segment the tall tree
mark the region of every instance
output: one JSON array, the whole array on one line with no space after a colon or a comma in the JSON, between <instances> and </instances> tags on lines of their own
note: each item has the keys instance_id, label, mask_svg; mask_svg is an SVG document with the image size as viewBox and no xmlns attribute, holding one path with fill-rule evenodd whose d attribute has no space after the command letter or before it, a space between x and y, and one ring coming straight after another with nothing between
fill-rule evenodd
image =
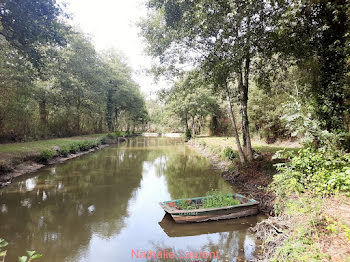
<instances>
[{"instance_id":1,"label":"tall tree","mask_svg":"<svg viewBox=\"0 0 350 262\"><path fill-rule=\"evenodd\" d=\"M67 16L63 11L55 0L4 0L0 2L0 34L15 48L28 58L34 66L39 67L41 58L41 55L38 49L41 45L45 45L49 44L56 45L64 45L65 43L64 35L62 32L66 26L65 24L61 22L62 18Z\"/></svg>"},{"instance_id":2,"label":"tall tree","mask_svg":"<svg viewBox=\"0 0 350 262\"><path fill-rule=\"evenodd\" d=\"M267 1L241 1L237 0L231 1L212 1L206 0L188 1L172 0L168 1L150 0L147 5L153 12L148 20L142 24L143 34L149 44L150 54L159 57L161 62L170 70L174 69L174 64L193 60L195 65L205 66L207 72L218 72L217 64L225 64L226 80L234 83L238 92L227 92L229 85L224 84L220 87L226 94L231 105L231 94L237 93L241 107L244 156L240 159L244 163L245 159L252 160L252 150L249 129L249 123L247 109L249 84L252 62L259 53L269 49L273 35L272 31L280 13L278 9Z\"/></svg>"},{"instance_id":3,"label":"tall tree","mask_svg":"<svg viewBox=\"0 0 350 262\"><path fill-rule=\"evenodd\" d=\"M341 0L329 1L325 0L319 1L300 1L291 0L283 2L287 7L280 25L280 41L284 43L279 46L279 50L288 56L295 58L300 66L309 70L314 81L312 83L311 94L313 98L313 104L318 117L324 128L333 131L340 129L344 129L344 118L349 109L349 105L345 103L346 97L346 73L348 69L346 67L346 57L349 56L349 47L345 44L349 41L350 25L350 3L346 0Z\"/></svg>"}]
</instances>

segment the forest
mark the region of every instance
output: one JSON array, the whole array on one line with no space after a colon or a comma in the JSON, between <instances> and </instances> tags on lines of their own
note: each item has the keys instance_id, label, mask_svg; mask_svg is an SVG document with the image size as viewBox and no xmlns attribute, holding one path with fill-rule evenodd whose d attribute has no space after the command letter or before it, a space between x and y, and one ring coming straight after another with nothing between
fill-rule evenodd
<instances>
[{"instance_id":1,"label":"forest","mask_svg":"<svg viewBox=\"0 0 350 262\"><path fill-rule=\"evenodd\" d=\"M145 107L144 99L139 86L132 78L132 70L127 63L126 58L118 51L113 49L97 52L89 37L69 24L69 17L61 7L57 5L55 0L48 1L6 1L0 4L1 23L0 32L1 79L0 88L0 142L19 142L78 135L111 132L124 128L129 130L142 126L147 120L147 113Z\"/></svg>"},{"instance_id":2,"label":"forest","mask_svg":"<svg viewBox=\"0 0 350 262\"><path fill-rule=\"evenodd\" d=\"M251 229L262 244L257 261L349 261L350 252L350 1L343 0L143 0L148 14L138 20L137 26L147 54L153 61L147 72L157 81L167 80L171 85L153 90L156 95L146 96L141 88L143 84L135 81L134 70L123 53L116 49L97 50L90 36L72 24L70 14L54 0L6 0L0 2L0 183L11 183L10 179L2 181L2 176L14 171L19 163L30 160L47 166L56 157L66 157L80 152L98 149L120 137L136 136L146 131L156 134L181 133L187 146L203 153L206 158L225 163L218 166L225 180L260 202L260 210L268 217ZM156 151L159 156L156 168L157 176L163 175L172 186L168 194L182 199L214 184L212 177L205 182L192 178L196 187L193 191L187 189L188 176L182 169L200 178L202 171L196 165L202 161L187 160L186 152L180 157L169 158ZM146 166L137 156L145 153L136 151L129 155L138 165L138 179L154 159L148 161ZM124 154L119 152L117 159L113 168L123 162ZM135 194L128 191L126 203ZM129 161L122 170L131 170ZM128 206L123 202L123 215Z\"/></svg>"}]
</instances>

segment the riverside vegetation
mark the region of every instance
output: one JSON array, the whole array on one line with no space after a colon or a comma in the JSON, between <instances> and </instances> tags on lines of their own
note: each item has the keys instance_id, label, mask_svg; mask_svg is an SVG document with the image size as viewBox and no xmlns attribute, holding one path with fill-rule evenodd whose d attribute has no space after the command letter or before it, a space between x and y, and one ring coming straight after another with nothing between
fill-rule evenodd
<instances>
[{"instance_id":1,"label":"riverside vegetation","mask_svg":"<svg viewBox=\"0 0 350 262\"><path fill-rule=\"evenodd\" d=\"M55 157L67 157L72 154L76 154L80 152L85 152L90 150L117 140L119 138L129 136L128 132L117 131L112 133L92 135L59 139L45 140L33 142L9 144L6 144L0 148L0 156L3 156L0 161L0 175L3 175L12 171L20 164L26 161L34 161L42 164L46 164Z\"/></svg>"},{"instance_id":2,"label":"riverside vegetation","mask_svg":"<svg viewBox=\"0 0 350 262\"><path fill-rule=\"evenodd\" d=\"M139 22L140 33L146 45L146 51L155 61L151 70L155 77L173 79L171 86L157 92L157 97L144 98L137 83L132 78L132 71L121 54L114 50L96 51L88 37L70 25L69 16L54 0L17 0L0 3L0 142L26 142L18 144L0 144L0 172L8 172L17 164L31 158L48 163L52 157L88 150L105 142L105 134L123 130L128 134L146 129L150 132L183 132L187 141L196 141L199 146L228 165L223 177L260 201L262 211L274 215L254 227L257 236L263 240L261 260L273 261L345 261L350 255L349 228L350 160L350 2L345 0L300 1L296 0L258 1L225 0L221 1L201 0L188 1L178 0L146 0L147 16Z\"/></svg>"}]
</instances>

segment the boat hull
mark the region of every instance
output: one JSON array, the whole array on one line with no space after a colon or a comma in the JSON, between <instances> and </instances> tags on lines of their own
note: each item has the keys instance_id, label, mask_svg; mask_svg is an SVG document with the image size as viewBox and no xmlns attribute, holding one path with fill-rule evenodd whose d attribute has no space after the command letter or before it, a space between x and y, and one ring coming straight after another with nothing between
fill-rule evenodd
<instances>
[{"instance_id":1,"label":"boat hull","mask_svg":"<svg viewBox=\"0 0 350 262\"><path fill-rule=\"evenodd\" d=\"M161 207L165 210L166 213L170 214L176 223L185 223L196 222L213 221L227 219L231 219L245 217L258 214L259 213L258 202L252 199L249 199L243 196L238 194L231 195L232 196L245 202L237 206L232 206L217 208L200 209L186 210L181 210L176 208L173 203L176 203L177 200L169 201L160 203ZM203 198L193 198L187 200L196 201Z\"/></svg>"},{"instance_id":2,"label":"boat hull","mask_svg":"<svg viewBox=\"0 0 350 262\"><path fill-rule=\"evenodd\" d=\"M172 215L173 218L176 223L183 223L196 222L213 221L225 219L231 219L244 217L258 214L259 213L258 206L254 207L245 207L237 208L237 210L231 211L224 211L212 213L197 215Z\"/></svg>"}]
</instances>

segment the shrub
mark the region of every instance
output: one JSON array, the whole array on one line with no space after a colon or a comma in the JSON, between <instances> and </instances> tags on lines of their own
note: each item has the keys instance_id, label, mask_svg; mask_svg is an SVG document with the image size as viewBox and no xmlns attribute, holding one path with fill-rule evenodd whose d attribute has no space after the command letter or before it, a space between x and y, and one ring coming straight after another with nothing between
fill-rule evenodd
<instances>
[{"instance_id":1,"label":"shrub","mask_svg":"<svg viewBox=\"0 0 350 262\"><path fill-rule=\"evenodd\" d=\"M231 147L225 147L224 151L223 149L221 156L222 154L222 158L224 158L224 159L232 161L233 160L236 158L236 154L235 153Z\"/></svg>"},{"instance_id":2,"label":"shrub","mask_svg":"<svg viewBox=\"0 0 350 262\"><path fill-rule=\"evenodd\" d=\"M188 129L186 129L184 136L185 140L188 141L192 138L192 135L190 130Z\"/></svg>"},{"instance_id":3,"label":"shrub","mask_svg":"<svg viewBox=\"0 0 350 262\"><path fill-rule=\"evenodd\" d=\"M342 147L345 151L350 152L350 134L348 133L343 133L339 135L339 137L340 143Z\"/></svg>"},{"instance_id":4,"label":"shrub","mask_svg":"<svg viewBox=\"0 0 350 262\"><path fill-rule=\"evenodd\" d=\"M115 139L115 137L116 139L115 134L111 133L108 133L107 136L107 138L111 139Z\"/></svg>"},{"instance_id":5,"label":"shrub","mask_svg":"<svg viewBox=\"0 0 350 262\"><path fill-rule=\"evenodd\" d=\"M346 192L350 192L350 153L346 154L335 151L322 149L307 148L299 150L297 154L289 157L289 162L276 165L278 172L274 177L271 187L279 196L288 195L293 192L302 193L308 191L313 194L318 195L330 195L340 191Z\"/></svg>"},{"instance_id":6,"label":"shrub","mask_svg":"<svg viewBox=\"0 0 350 262\"><path fill-rule=\"evenodd\" d=\"M86 151L98 146L98 142L96 141L85 141L83 142L82 142L81 146L81 150L84 151Z\"/></svg>"},{"instance_id":7,"label":"shrub","mask_svg":"<svg viewBox=\"0 0 350 262\"><path fill-rule=\"evenodd\" d=\"M58 152L60 156L67 157L70 152L71 147L68 145L66 146L62 146Z\"/></svg>"},{"instance_id":8,"label":"shrub","mask_svg":"<svg viewBox=\"0 0 350 262\"><path fill-rule=\"evenodd\" d=\"M99 141L99 143L103 145L106 144L107 144L107 136L102 137Z\"/></svg>"},{"instance_id":9,"label":"shrub","mask_svg":"<svg viewBox=\"0 0 350 262\"><path fill-rule=\"evenodd\" d=\"M79 152L80 148L80 146L78 142L74 143L73 142L70 146L70 153L74 153L72 154Z\"/></svg>"},{"instance_id":10,"label":"shrub","mask_svg":"<svg viewBox=\"0 0 350 262\"><path fill-rule=\"evenodd\" d=\"M126 133L127 132L119 131L119 130L115 132L115 138L121 137L125 137Z\"/></svg>"},{"instance_id":11,"label":"shrub","mask_svg":"<svg viewBox=\"0 0 350 262\"><path fill-rule=\"evenodd\" d=\"M40 162L43 162L44 163L48 161L48 160L53 158L55 154L55 151L52 149L47 149L49 150L45 149L47 150L42 150L40 153Z\"/></svg>"}]
</instances>

